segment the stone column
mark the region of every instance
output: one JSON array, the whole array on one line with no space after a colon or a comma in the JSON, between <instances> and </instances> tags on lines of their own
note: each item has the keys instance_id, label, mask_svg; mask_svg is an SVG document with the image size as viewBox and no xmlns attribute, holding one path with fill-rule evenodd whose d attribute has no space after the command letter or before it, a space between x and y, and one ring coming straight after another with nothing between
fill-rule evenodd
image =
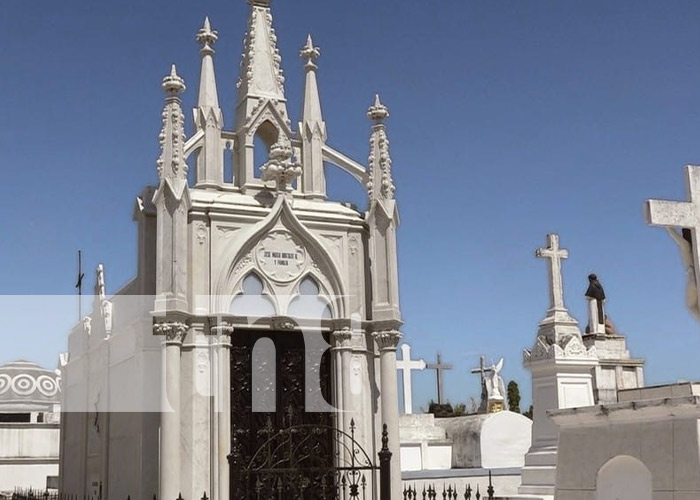
<instances>
[{"instance_id":1,"label":"stone column","mask_svg":"<svg viewBox=\"0 0 700 500\"><path fill-rule=\"evenodd\" d=\"M400 457L399 424L399 409L396 362L396 350L402 334L397 330L374 332L373 336L380 350L381 382L381 407L382 423L387 425L388 429L389 448L392 453L391 466L391 476L392 500L400 500L402 488Z\"/></svg>"},{"instance_id":2,"label":"stone column","mask_svg":"<svg viewBox=\"0 0 700 500\"><path fill-rule=\"evenodd\" d=\"M347 423L345 422L346 400L345 392L347 388L345 386L345 372L349 367L347 359L348 343L351 336L351 332L343 328L333 332L332 336L333 344L332 350L333 354L334 396L333 404L338 411L336 411L336 424L338 429L346 431L349 425L349 418Z\"/></svg>"},{"instance_id":3,"label":"stone column","mask_svg":"<svg viewBox=\"0 0 700 500\"><path fill-rule=\"evenodd\" d=\"M163 366L161 372L162 379L161 384L161 418L160 441L160 491L159 498L166 499L176 499L180 492L180 417L181 413L180 404L180 359L182 343L188 329L185 323L175 321L154 324L154 334L165 336Z\"/></svg>"},{"instance_id":4,"label":"stone column","mask_svg":"<svg viewBox=\"0 0 700 500\"><path fill-rule=\"evenodd\" d=\"M217 437L218 444L217 448L218 488L218 500L229 500L230 475L228 457L231 451L230 447L231 439L231 413L230 390L231 337L234 328L229 324L224 322L212 327L212 332L217 338L219 373L219 378L216 384L216 394L215 408L218 416Z\"/></svg>"}]
</instances>

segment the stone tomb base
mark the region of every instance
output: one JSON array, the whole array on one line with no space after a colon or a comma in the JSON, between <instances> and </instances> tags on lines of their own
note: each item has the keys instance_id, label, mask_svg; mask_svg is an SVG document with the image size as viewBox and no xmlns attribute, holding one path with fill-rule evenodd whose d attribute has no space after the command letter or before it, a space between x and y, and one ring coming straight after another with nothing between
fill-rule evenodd
<instances>
[{"instance_id":1,"label":"stone tomb base","mask_svg":"<svg viewBox=\"0 0 700 500\"><path fill-rule=\"evenodd\" d=\"M524 466L524 457L530 447L532 430L532 421L520 414L508 411L504 411L496 413L437 419L436 424L445 430L447 437L453 441L452 468L475 468L494 469L520 467Z\"/></svg>"},{"instance_id":2,"label":"stone tomb base","mask_svg":"<svg viewBox=\"0 0 700 500\"><path fill-rule=\"evenodd\" d=\"M433 414L410 414L400 416L401 467L403 471L450 469L452 461L452 440L447 438L444 428L435 425L435 418Z\"/></svg>"}]
</instances>

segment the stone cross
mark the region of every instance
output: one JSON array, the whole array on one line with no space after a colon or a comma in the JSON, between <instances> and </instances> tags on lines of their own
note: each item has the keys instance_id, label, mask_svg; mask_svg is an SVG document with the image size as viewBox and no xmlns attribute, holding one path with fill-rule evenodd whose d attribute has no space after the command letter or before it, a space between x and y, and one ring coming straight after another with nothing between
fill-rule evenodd
<instances>
[{"instance_id":1,"label":"stone cross","mask_svg":"<svg viewBox=\"0 0 700 500\"><path fill-rule=\"evenodd\" d=\"M472 374L480 373L482 391L481 398L481 411L488 412L488 406L487 402L488 398L486 386L486 374L490 374L494 369L491 367L486 367L485 358L484 356L480 356L480 366L471 370Z\"/></svg>"},{"instance_id":2,"label":"stone cross","mask_svg":"<svg viewBox=\"0 0 700 500\"><path fill-rule=\"evenodd\" d=\"M437 375L437 390L438 404L443 404L445 400L444 399L444 394L443 392L444 388L443 373L444 371L453 369L453 365L442 362L441 354L438 352L436 363L429 363L425 365L427 369L435 370Z\"/></svg>"},{"instance_id":3,"label":"stone cross","mask_svg":"<svg viewBox=\"0 0 700 500\"><path fill-rule=\"evenodd\" d=\"M401 347L402 355L402 359L396 361L397 370L403 370L404 414L412 414L412 394L411 371L414 370L423 370L427 367L425 361L421 359L412 361L410 353L411 349L409 345L404 343Z\"/></svg>"},{"instance_id":4,"label":"stone cross","mask_svg":"<svg viewBox=\"0 0 700 500\"><path fill-rule=\"evenodd\" d=\"M471 370L471 373L475 374L476 373L480 373L481 379L482 384L484 384L486 376L486 374L491 372L493 368L487 367L486 366L485 361L485 357L481 355L480 360L480 366Z\"/></svg>"},{"instance_id":5,"label":"stone cross","mask_svg":"<svg viewBox=\"0 0 700 500\"><path fill-rule=\"evenodd\" d=\"M547 247L535 250L535 257L548 259L549 263L550 289L550 306L548 315L552 315L558 311L566 311L563 296L562 265L562 260L568 258L568 251L559 247L559 236L553 233L547 235Z\"/></svg>"},{"instance_id":6,"label":"stone cross","mask_svg":"<svg viewBox=\"0 0 700 500\"><path fill-rule=\"evenodd\" d=\"M672 236L677 235L674 228L678 227L690 230L692 242L683 242L679 235L673 239L680 245L684 245L681 249L684 259L687 271L691 271L694 276L690 275L688 284L690 295L695 295L694 304L687 304L697 318L698 314L697 292L700 288L700 273L696 271L700 268L700 256L698 250L698 232L700 228L700 166L687 165L686 170L686 183L689 202L683 202L660 200L648 200L646 206L646 215L647 223L656 226L662 226L674 232ZM694 293L690 288L695 288Z\"/></svg>"}]
</instances>

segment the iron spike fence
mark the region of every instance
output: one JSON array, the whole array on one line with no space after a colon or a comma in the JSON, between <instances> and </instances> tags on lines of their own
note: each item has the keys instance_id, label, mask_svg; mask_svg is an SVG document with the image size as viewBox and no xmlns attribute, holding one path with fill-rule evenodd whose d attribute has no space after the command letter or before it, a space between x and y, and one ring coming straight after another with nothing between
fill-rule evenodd
<instances>
[{"instance_id":1,"label":"iron spike fence","mask_svg":"<svg viewBox=\"0 0 700 500\"><path fill-rule=\"evenodd\" d=\"M482 495L478 483L475 490L469 483L462 491L455 484L444 484L440 487L436 487L435 484L423 485L422 488L405 484L403 491L403 500L494 500L495 496L495 490L492 483L492 476L489 470L489 483L485 493Z\"/></svg>"},{"instance_id":2,"label":"iron spike fence","mask_svg":"<svg viewBox=\"0 0 700 500\"><path fill-rule=\"evenodd\" d=\"M385 423L382 434L382 449L378 452L379 466L357 441L355 421L351 420L349 434L332 426L302 424L271 432L246 464L235 463L233 452L229 457L231 472L231 500L354 500L391 500L391 464L392 454L388 447L388 429ZM24 490L16 489L11 500L125 500L87 495L72 495L54 491ZM318 447L332 445L335 464L322 464L317 458L324 455ZM404 499L420 499L416 496L409 496L404 490ZM200 500L210 500L205 491ZM443 498L443 500L457 500L456 496ZM439 497L423 497L427 500L433 500ZM176 500L185 500L180 493Z\"/></svg>"}]
</instances>

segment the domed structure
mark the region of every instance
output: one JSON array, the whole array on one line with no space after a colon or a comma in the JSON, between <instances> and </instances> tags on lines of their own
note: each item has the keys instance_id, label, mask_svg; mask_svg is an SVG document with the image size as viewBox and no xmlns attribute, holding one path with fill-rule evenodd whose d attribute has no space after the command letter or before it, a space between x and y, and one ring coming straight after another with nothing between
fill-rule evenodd
<instances>
[{"instance_id":1,"label":"domed structure","mask_svg":"<svg viewBox=\"0 0 700 500\"><path fill-rule=\"evenodd\" d=\"M21 360L13 362L0 366L0 415L18 412L42 412L52 413L57 412L56 406L60 404L61 395L60 382L60 376L54 371L45 369L35 363ZM3 421L2 415L0 421Z\"/></svg>"},{"instance_id":2,"label":"domed structure","mask_svg":"<svg viewBox=\"0 0 700 500\"><path fill-rule=\"evenodd\" d=\"M14 361L0 367L0 493L14 490L16 487L23 488L43 489L57 485L60 438L60 427L61 377L57 372L45 369L35 363L27 361Z\"/></svg>"}]
</instances>

